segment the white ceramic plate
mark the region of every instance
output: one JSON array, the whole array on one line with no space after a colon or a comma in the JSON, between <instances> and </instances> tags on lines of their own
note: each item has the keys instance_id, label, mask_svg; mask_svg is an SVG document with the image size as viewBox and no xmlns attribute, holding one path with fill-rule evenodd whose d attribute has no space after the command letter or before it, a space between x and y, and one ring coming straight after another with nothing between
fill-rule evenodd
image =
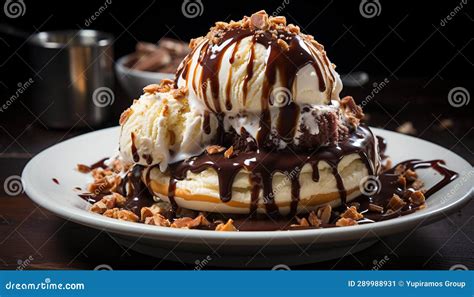
<instances>
[{"instance_id":1,"label":"white ceramic plate","mask_svg":"<svg viewBox=\"0 0 474 297\"><path fill-rule=\"evenodd\" d=\"M73 189L78 186L84 188L89 177L74 170L78 163L91 164L111 154L115 149L118 142L119 128L115 127L82 135L56 145L43 151L31 160L24 169L22 177L26 193L36 203L59 216L77 223L109 232L123 244L141 252L155 256L192 263L210 256L213 260L212 265L251 266L270 266L281 263L289 265L319 261L342 256L349 251L356 252L370 246L381 237L410 230L416 226L431 223L444 217L443 213L447 214L463 206L472 196L474 169L469 163L450 151L437 145L416 138L393 132L373 128L374 133L387 139L388 145L387 153L395 163L405 160L417 158L425 160L442 159L446 161L447 167L459 173L459 178L429 198L425 209L402 217L376 223L350 227L289 231L255 232L220 232L200 230L188 230L167 228L127 222L107 218L87 211L89 205L79 197ZM429 187L441 178L433 170L422 170L418 172ZM59 181L59 185L53 182L53 177Z\"/></svg>"}]
</instances>

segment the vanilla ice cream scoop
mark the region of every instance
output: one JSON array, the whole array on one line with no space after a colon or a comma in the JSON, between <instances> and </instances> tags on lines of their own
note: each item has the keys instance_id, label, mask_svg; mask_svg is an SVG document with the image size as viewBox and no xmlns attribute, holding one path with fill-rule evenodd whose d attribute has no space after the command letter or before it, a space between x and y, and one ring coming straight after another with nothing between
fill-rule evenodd
<instances>
[{"instance_id":1,"label":"vanilla ice cream scoop","mask_svg":"<svg viewBox=\"0 0 474 297\"><path fill-rule=\"evenodd\" d=\"M191 41L192 51L184 60L177 72L177 86L189 88L190 99L199 102L202 108L222 115L226 123L230 121L230 127L240 134L243 126L233 126L233 118L245 116L252 121L246 124L245 131L261 145L270 142L274 143L271 138L277 138L283 141L277 145L283 148L289 143L293 143L300 124L300 111L306 105L314 106L319 105L324 106L331 105L332 100L338 100L342 85L339 75L327 57L323 47L310 36L301 33L297 26L287 25L284 17L270 17L263 11L244 18L241 22L216 23L207 36Z\"/></svg>"},{"instance_id":2,"label":"vanilla ice cream scoop","mask_svg":"<svg viewBox=\"0 0 474 297\"><path fill-rule=\"evenodd\" d=\"M138 99L134 101L133 105L122 114L120 122L122 127L120 138L120 153L124 161L148 166L159 164L161 170L165 171L169 163L179 161L202 152L213 137L213 132L217 129L203 129L203 125L217 125L214 117L204 119L203 115L191 107L188 101L186 89L173 89L166 85L152 85L144 88L145 94Z\"/></svg>"}]
</instances>

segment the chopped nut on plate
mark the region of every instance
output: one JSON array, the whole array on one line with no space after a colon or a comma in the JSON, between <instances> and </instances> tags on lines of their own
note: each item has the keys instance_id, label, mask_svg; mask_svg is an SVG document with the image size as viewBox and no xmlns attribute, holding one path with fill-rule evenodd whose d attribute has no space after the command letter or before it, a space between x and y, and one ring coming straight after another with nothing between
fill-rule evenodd
<instances>
[{"instance_id":1,"label":"chopped nut on plate","mask_svg":"<svg viewBox=\"0 0 474 297\"><path fill-rule=\"evenodd\" d=\"M311 226L315 227L319 227L321 223L320 219L317 216L313 210L309 215L308 217L308 221Z\"/></svg>"},{"instance_id":2,"label":"chopped nut on plate","mask_svg":"<svg viewBox=\"0 0 474 297\"><path fill-rule=\"evenodd\" d=\"M412 193L411 192L410 199L409 197L410 202L417 206L421 205L425 203L425 198L424 194L420 191L416 191Z\"/></svg>"},{"instance_id":3,"label":"chopped nut on plate","mask_svg":"<svg viewBox=\"0 0 474 297\"><path fill-rule=\"evenodd\" d=\"M224 224L225 223L218 224L215 230L216 231L238 231L233 224L234 221L231 219L230 219Z\"/></svg>"},{"instance_id":4,"label":"chopped nut on plate","mask_svg":"<svg viewBox=\"0 0 474 297\"><path fill-rule=\"evenodd\" d=\"M323 224L328 224L331 217L332 208L330 205L326 205L322 207L320 207L317 211L317 217L320 219Z\"/></svg>"},{"instance_id":5,"label":"chopped nut on plate","mask_svg":"<svg viewBox=\"0 0 474 297\"><path fill-rule=\"evenodd\" d=\"M154 214L154 215L147 217L146 218L144 222L146 224L159 226L166 227L170 227L170 223L168 219L167 219L162 215L158 213Z\"/></svg>"},{"instance_id":6,"label":"chopped nut on plate","mask_svg":"<svg viewBox=\"0 0 474 297\"><path fill-rule=\"evenodd\" d=\"M341 218L336 222L336 226L340 227L347 226L351 226L359 224L354 220L350 218Z\"/></svg>"},{"instance_id":7,"label":"chopped nut on plate","mask_svg":"<svg viewBox=\"0 0 474 297\"><path fill-rule=\"evenodd\" d=\"M217 145L211 145L207 147L206 150L209 155L211 155L223 152L224 150L225 152L225 147L224 147Z\"/></svg>"},{"instance_id":8,"label":"chopped nut on plate","mask_svg":"<svg viewBox=\"0 0 474 297\"><path fill-rule=\"evenodd\" d=\"M388 204L387 207L388 208L394 211L398 210L402 208L406 205L406 202L401 199L397 194L393 194L393 195Z\"/></svg>"},{"instance_id":9,"label":"chopped nut on plate","mask_svg":"<svg viewBox=\"0 0 474 297\"><path fill-rule=\"evenodd\" d=\"M357 210L355 206L350 206L352 207L348 207L346 211L342 214L341 215L342 218L349 218L354 220L358 220L363 218L364 216L360 213Z\"/></svg>"}]
</instances>

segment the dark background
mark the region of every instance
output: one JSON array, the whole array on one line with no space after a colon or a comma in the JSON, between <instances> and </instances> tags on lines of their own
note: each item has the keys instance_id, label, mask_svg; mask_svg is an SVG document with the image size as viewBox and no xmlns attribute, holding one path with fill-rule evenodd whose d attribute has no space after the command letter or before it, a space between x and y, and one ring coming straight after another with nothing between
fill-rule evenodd
<instances>
[{"instance_id":1,"label":"dark background","mask_svg":"<svg viewBox=\"0 0 474 297\"><path fill-rule=\"evenodd\" d=\"M474 13L470 2L465 3L458 13L443 25L441 23L462 1L381 1L380 15L372 18L364 18L359 11L360 1L203 1L203 15L192 19L184 17L181 9L182 1L112 1L108 8L89 26L84 23L105 1L26 1L26 14L13 20L0 13L0 22L28 32L68 29L96 29L113 33L116 38L114 44L115 58L132 52L137 41L155 42L164 36L185 40L205 34L214 21L237 19L261 9L271 13L279 9L290 23L298 24L305 33L311 34L324 45L332 62L337 64L339 74L366 71L371 81L360 88L344 88L343 95L352 95L360 103L373 89L373 84L387 78L390 82L377 96L376 100L365 106L369 124L393 130L409 120L416 130L415 135L446 147L473 163L473 102L460 108L450 106L447 93L454 87L464 87L473 95ZM24 194L17 197L8 197L0 187L0 237L4 238L0 244L0 268L16 269L17 261L33 255L35 260L29 268L79 268L90 269L105 262L116 268L181 268L186 266L143 256L131 251L125 252L105 234L59 219L33 205ZM372 269L373 261L389 255L391 260L382 269L445 269L460 263L473 268L473 206L471 202L464 210L437 223L414 231L407 239L405 235L392 238L363 252L338 260L300 267L306 269ZM0 115L0 182L12 175L20 175L22 168L30 158L43 149L59 141L91 130L52 130L41 125L29 108L31 91L28 90L21 100ZM34 76L28 62L28 46L22 40L0 33L0 104L7 100L17 88L17 84ZM114 114L107 125L116 125L118 113L132 101L117 87ZM106 245L110 254L101 253ZM453 124L445 125L447 119Z\"/></svg>"}]
</instances>

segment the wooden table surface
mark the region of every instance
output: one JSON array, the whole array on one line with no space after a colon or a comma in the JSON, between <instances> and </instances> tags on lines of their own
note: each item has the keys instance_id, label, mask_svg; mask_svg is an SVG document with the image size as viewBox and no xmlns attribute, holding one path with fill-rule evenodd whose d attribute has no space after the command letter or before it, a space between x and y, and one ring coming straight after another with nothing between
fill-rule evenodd
<instances>
[{"instance_id":1,"label":"wooden table surface","mask_svg":"<svg viewBox=\"0 0 474 297\"><path fill-rule=\"evenodd\" d=\"M0 269L92 269L101 264L106 264L115 269L193 269L195 265L187 265L177 261L165 260L143 255L132 250L128 250L121 246L108 234L64 220L37 206L24 194L9 196L2 185L0 191ZM386 238L362 252L347 255L343 258L325 262L294 267L291 269L373 269L383 259L387 259L380 269L448 269L454 265L461 264L469 268L474 269L474 224L473 220L474 206L472 201L460 211L446 216L441 220L430 225L417 228L409 232ZM423 88L425 80L400 80L391 83L367 108L369 115L369 124L393 130L406 121L412 121L419 137L441 145L460 155L473 164L474 138L472 108L471 112L450 106L447 101L448 91L461 82L433 81L428 88ZM54 130L45 128L28 107L28 99L15 102L8 111L2 113L0 127L0 185L11 176L20 175L25 164L38 152L58 142L91 130ZM364 88L346 90L346 94L354 94L359 101L369 94L372 88L370 84ZM114 107L116 115L131 101L121 94L117 99ZM450 119L454 124L446 129L440 125ZM210 264L206 269L214 269Z\"/></svg>"}]
</instances>

